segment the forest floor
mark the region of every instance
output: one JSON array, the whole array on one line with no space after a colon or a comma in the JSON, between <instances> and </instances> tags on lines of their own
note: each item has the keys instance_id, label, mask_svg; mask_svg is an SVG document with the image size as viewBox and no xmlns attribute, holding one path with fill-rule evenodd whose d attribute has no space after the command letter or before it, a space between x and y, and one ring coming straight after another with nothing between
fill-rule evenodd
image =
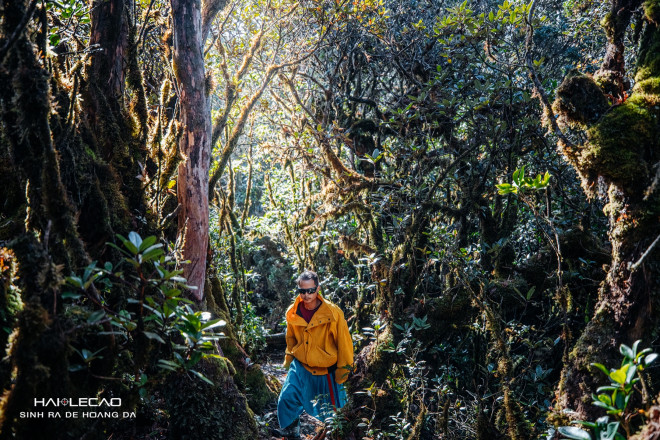
<instances>
[{"instance_id":1,"label":"forest floor","mask_svg":"<svg viewBox=\"0 0 660 440\"><path fill-rule=\"evenodd\" d=\"M261 364L264 374L276 377L282 385L286 378L287 370L281 366L283 359L283 350L267 352ZM323 423L303 412L300 423L300 433L303 440L311 440L319 437L319 434L323 428ZM278 427L276 402L266 409L265 413L257 418L262 432L265 436L261 439L275 440L281 437L274 437L267 434L269 427Z\"/></svg>"}]
</instances>

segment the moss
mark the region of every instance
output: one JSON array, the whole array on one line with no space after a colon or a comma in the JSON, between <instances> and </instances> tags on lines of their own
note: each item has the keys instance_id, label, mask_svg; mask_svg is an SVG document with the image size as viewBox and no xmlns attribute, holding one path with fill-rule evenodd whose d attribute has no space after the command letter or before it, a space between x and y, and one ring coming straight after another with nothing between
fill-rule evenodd
<instances>
[{"instance_id":1,"label":"moss","mask_svg":"<svg viewBox=\"0 0 660 440\"><path fill-rule=\"evenodd\" d=\"M136 153L143 156L145 152L143 147L147 134L147 126L148 116L146 96L144 88L144 83L141 70L138 63L138 45L136 41L136 28L131 25L129 31L128 39L127 58L128 62L127 83L132 90L134 95L133 101L131 103L131 111L136 120L139 125L139 131L140 147ZM145 159L142 157L137 157L135 159Z\"/></svg>"},{"instance_id":2,"label":"moss","mask_svg":"<svg viewBox=\"0 0 660 440\"><path fill-rule=\"evenodd\" d=\"M644 95L647 100L656 104L658 103L658 95L660 95L660 78L656 77L652 77L647 79L641 80L637 83L635 87L635 91Z\"/></svg>"},{"instance_id":3,"label":"moss","mask_svg":"<svg viewBox=\"0 0 660 440\"><path fill-rule=\"evenodd\" d=\"M614 108L604 116L600 122L587 130L589 144L581 151L578 167L582 173L597 174L624 187L631 187L637 182L643 181L648 175L649 171L643 159L646 151L651 151L657 147L658 139L658 119L657 110L652 109L646 97L641 94L636 94L624 103Z\"/></svg>"},{"instance_id":4,"label":"moss","mask_svg":"<svg viewBox=\"0 0 660 440\"><path fill-rule=\"evenodd\" d=\"M620 75L616 72L609 70L599 70L594 76L594 81L605 95L618 96L621 92L621 80Z\"/></svg>"},{"instance_id":5,"label":"moss","mask_svg":"<svg viewBox=\"0 0 660 440\"><path fill-rule=\"evenodd\" d=\"M4 353L9 340L10 332L14 327L18 313L22 310L22 304L16 282L16 271L17 269L14 255L10 250L0 247L0 349ZM5 362L0 362L0 389L5 389L9 383L11 372L10 366Z\"/></svg>"},{"instance_id":6,"label":"moss","mask_svg":"<svg viewBox=\"0 0 660 440\"><path fill-rule=\"evenodd\" d=\"M613 25L613 17L612 12L607 12L603 17L600 22L600 24L603 28L607 29L612 27Z\"/></svg>"},{"instance_id":7,"label":"moss","mask_svg":"<svg viewBox=\"0 0 660 440\"><path fill-rule=\"evenodd\" d=\"M69 365L68 358L71 352L68 336L61 329L67 326L49 313L53 309L52 298L58 294L56 288L60 283L57 269L46 251L33 234L24 234L12 242L11 246L18 262L18 280L24 307L18 314L16 320L16 330L12 336L8 354L12 369L15 373L12 386L1 398L0 407L2 438L41 438L44 432L60 433L52 437L57 438L81 437L82 420L67 420L65 424L59 419L26 419L20 417L20 412L34 409L33 399L66 396L76 396L76 385L71 382L68 369Z\"/></svg>"},{"instance_id":8,"label":"moss","mask_svg":"<svg viewBox=\"0 0 660 440\"><path fill-rule=\"evenodd\" d=\"M656 24L648 24L645 28L640 45L640 51L637 63L636 81L641 81L653 77L660 77L660 30ZM656 0L652 2L656 5L653 7L657 10L659 2Z\"/></svg>"},{"instance_id":9,"label":"moss","mask_svg":"<svg viewBox=\"0 0 660 440\"><path fill-rule=\"evenodd\" d=\"M420 440L420 437L426 416L427 412L427 407L423 405L417 416L414 423L410 434L406 440Z\"/></svg>"},{"instance_id":10,"label":"moss","mask_svg":"<svg viewBox=\"0 0 660 440\"><path fill-rule=\"evenodd\" d=\"M266 377L258 364L250 364L246 363L247 355L235 339L229 337L220 341L222 350L228 361L231 369L231 374L239 390L245 393L248 400L249 407L254 411L258 413L262 412L268 404L273 403L277 397L277 390L269 384ZM230 330L233 335L233 330Z\"/></svg>"},{"instance_id":11,"label":"moss","mask_svg":"<svg viewBox=\"0 0 660 440\"><path fill-rule=\"evenodd\" d=\"M589 75L581 74L576 71L572 71L566 77L558 88L556 94L556 99L553 105L553 110L562 116L569 122L583 124L593 123L603 115L609 106L607 99L599 86L593 78Z\"/></svg>"},{"instance_id":12,"label":"moss","mask_svg":"<svg viewBox=\"0 0 660 440\"><path fill-rule=\"evenodd\" d=\"M249 406L255 413L262 413L268 405L277 401L277 387L272 387L272 382L268 382L266 377L261 369L258 365L251 365L245 372L243 377Z\"/></svg>"},{"instance_id":13,"label":"moss","mask_svg":"<svg viewBox=\"0 0 660 440\"><path fill-rule=\"evenodd\" d=\"M569 367L563 370L558 387L557 395L559 401L555 408L557 420L563 420L566 415L559 412L567 407L584 417L594 418L600 415L597 409L591 403L591 394L601 382L601 378L596 376L600 372L590 365L595 362L607 365L615 365L621 360L613 341L617 340L617 333L609 308L601 307L596 312L593 319L589 323L569 354Z\"/></svg>"},{"instance_id":14,"label":"moss","mask_svg":"<svg viewBox=\"0 0 660 440\"><path fill-rule=\"evenodd\" d=\"M169 427L168 438L182 440L199 438L225 440L252 440L259 437L254 415L247 404L246 398L239 390L231 376L231 363L225 358L210 358L201 361L196 368L215 384L211 385L196 377L185 373L172 373L165 384L163 391L169 415Z\"/></svg>"},{"instance_id":15,"label":"moss","mask_svg":"<svg viewBox=\"0 0 660 440\"><path fill-rule=\"evenodd\" d=\"M646 0L643 5L644 14L647 20L657 25L660 24L660 0Z\"/></svg>"}]
</instances>

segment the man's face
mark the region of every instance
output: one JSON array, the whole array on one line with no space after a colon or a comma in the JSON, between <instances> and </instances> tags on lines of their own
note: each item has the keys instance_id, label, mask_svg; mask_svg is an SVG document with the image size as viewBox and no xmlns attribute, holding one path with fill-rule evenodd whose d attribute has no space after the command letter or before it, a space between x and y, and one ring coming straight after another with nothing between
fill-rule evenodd
<instances>
[{"instance_id":1,"label":"man's face","mask_svg":"<svg viewBox=\"0 0 660 440\"><path fill-rule=\"evenodd\" d=\"M298 284L299 289L315 289L313 293L309 294L300 294L302 301L307 305L315 305L318 294L318 288L315 284L313 280L301 280Z\"/></svg>"}]
</instances>

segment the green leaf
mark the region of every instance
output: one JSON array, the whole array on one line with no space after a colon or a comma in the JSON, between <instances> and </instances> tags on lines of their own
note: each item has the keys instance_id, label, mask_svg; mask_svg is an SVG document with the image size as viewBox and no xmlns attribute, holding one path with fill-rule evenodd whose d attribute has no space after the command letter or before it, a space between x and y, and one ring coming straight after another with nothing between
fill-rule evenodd
<instances>
[{"instance_id":1,"label":"green leaf","mask_svg":"<svg viewBox=\"0 0 660 440\"><path fill-rule=\"evenodd\" d=\"M212 386L215 384L209 379L201 373L195 370L189 370L198 377Z\"/></svg>"},{"instance_id":2,"label":"green leaf","mask_svg":"<svg viewBox=\"0 0 660 440\"><path fill-rule=\"evenodd\" d=\"M571 439L582 440L592 440L591 435L586 431L576 427L572 427L564 426L558 428L558 432L562 435Z\"/></svg>"},{"instance_id":3,"label":"green leaf","mask_svg":"<svg viewBox=\"0 0 660 440\"><path fill-rule=\"evenodd\" d=\"M501 184L497 184L495 185L498 190L499 195L505 195L511 193L517 193L518 191L517 187L515 187L508 183L505 183Z\"/></svg>"},{"instance_id":4,"label":"green leaf","mask_svg":"<svg viewBox=\"0 0 660 440\"><path fill-rule=\"evenodd\" d=\"M658 356L658 354L656 353L652 353L648 355L647 355L644 360L644 365L646 366L650 364L656 360Z\"/></svg>"},{"instance_id":5,"label":"green leaf","mask_svg":"<svg viewBox=\"0 0 660 440\"><path fill-rule=\"evenodd\" d=\"M161 358L158 362L158 366L161 368L172 371L176 371L179 369L179 365L171 361L166 360Z\"/></svg>"},{"instance_id":6,"label":"green leaf","mask_svg":"<svg viewBox=\"0 0 660 440\"><path fill-rule=\"evenodd\" d=\"M631 364L627 364L633 367L631 368L629 368L627 372L626 379L626 383L631 383L631 382L636 374L637 372L637 368Z\"/></svg>"},{"instance_id":7,"label":"green leaf","mask_svg":"<svg viewBox=\"0 0 660 440\"><path fill-rule=\"evenodd\" d=\"M82 288L83 284L82 279L76 276L71 276L66 278L65 281L70 285L74 287Z\"/></svg>"},{"instance_id":8,"label":"green leaf","mask_svg":"<svg viewBox=\"0 0 660 440\"><path fill-rule=\"evenodd\" d=\"M107 245L119 251L123 254L129 256L133 255L132 254L126 251L128 250L124 249L110 242L106 242L106 246ZM122 243L127 242L121 235L117 234L118 237ZM128 242L129 244L131 243L129 242Z\"/></svg>"},{"instance_id":9,"label":"green leaf","mask_svg":"<svg viewBox=\"0 0 660 440\"><path fill-rule=\"evenodd\" d=\"M143 251L155 244L157 242L157 238L154 236L149 236L142 241L139 247L139 251ZM129 236L130 238L130 233Z\"/></svg>"},{"instance_id":10,"label":"green leaf","mask_svg":"<svg viewBox=\"0 0 660 440\"><path fill-rule=\"evenodd\" d=\"M627 406L627 402L625 398L623 393L619 391L615 391L612 395L613 405L616 409L620 410L624 410Z\"/></svg>"},{"instance_id":11,"label":"green leaf","mask_svg":"<svg viewBox=\"0 0 660 440\"><path fill-rule=\"evenodd\" d=\"M632 350L634 355L637 356L638 353L637 352L638 347L641 342L641 340L637 340L633 343Z\"/></svg>"},{"instance_id":12,"label":"green leaf","mask_svg":"<svg viewBox=\"0 0 660 440\"><path fill-rule=\"evenodd\" d=\"M87 321L90 325L96 323L101 320L105 317L105 311L103 310L98 310L93 312L88 316Z\"/></svg>"},{"instance_id":13,"label":"green leaf","mask_svg":"<svg viewBox=\"0 0 660 440\"><path fill-rule=\"evenodd\" d=\"M161 244L156 244L144 250L142 254L142 260L145 261L149 261L158 258L165 253L164 252L161 248L164 246Z\"/></svg>"},{"instance_id":14,"label":"green leaf","mask_svg":"<svg viewBox=\"0 0 660 440\"><path fill-rule=\"evenodd\" d=\"M227 322L223 320L219 319L215 320L209 321L202 326L203 331L204 330L209 330L213 328L219 327L226 326Z\"/></svg>"},{"instance_id":15,"label":"green leaf","mask_svg":"<svg viewBox=\"0 0 660 440\"><path fill-rule=\"evenodd\" d=\"M594 404L592 405L603 408L609 411L614 410L616 410L616 408L603 402L597 400L591 403Z\"/></svg>"},{"instance_id":16,"label":"green leaf","mask_svg":"<svg viewBox=\"0 0 660 440\"><path fill-rule=\"evenodd\" d=\"M599 369L600 370L609 377L610 376L610 372L603 364L597 363L591 363L590 365Z\"/></svg>"},{"instance_id":17,"label":"green leaf","mask_svg":"<svg viewBox=\"0 0 660 440\"><path fill-rule=\"evenodd\" d=\"M626 381L627 377L627 373L630 366L630 364L625 364L624 366L619 369L614 371L609 374L610 378L615 382L620 384L624 384Z\"/></svg>"},{"instance_id":18,"label":"green leaf","mask_svg":"<svg viewBox=\"0 0 660 440\"><path fill-rule=\"evenodd\" d=\"M521 169L516 169L513 174L512 176L512 180L514 183L514 185L519 187L522 179L521 180L520 174L521 176ZM524 166L523 169L524 171Z\"/></svg>"},{"instance_id":19,"label":"green leaf","mask_svg":"<svg viewBox=\"0 0 660 440\"><path fill-rule=\"evenodd\" d=\"M150 339L156 340L161 343L165 345L165 341L161 338L161 336L157 334L152 332L144 331L144 335L148 337Z\"/></svg>"},{"instance_id":20,"label":"green leaf","mask_svg":"<svg viewBox=\"0 0 660 440\"><path fill-rule=\"evenodd\" d=\"M624 344L621 344L620 349L621 354L627 358L630 359L634 359L634 355L632 349Z\"/></svg>"},{"instance_id":21,"label":"green leaf","mask_svg":"<svg viewBox=\"0 0 660 440\"><path fill-rule=\"evenodd\" d=\"M63 292L61 296L64 299L77 299L81 297L83 295L81 294L68 291L67 292Z\"/></svg>"},{"instance_id":22,"label":"green leaf","mask_svg":"<svg viewBox=\"0 0 660 440\"><path fill-rule=\"evenodd\" d=\"M615 437L617 433L620 422L610 422L607 426L606 430L605 432L601 431L599 440L613 440Z\"/></svg>"},{"instance_id":23,"label":"green leaf","mask_svg":"<svg viewBox=\"0 0 660 440\"><path fill-rule=\"evenodd\" d=\"M601 393L605 391L614 391L618 389L618 387L612 386L602 386L597 389L598 394L599 393Z\"/></svg>"},{"instance_id":24,"label":"green leaf","mask_svg":"<svg viewBox=\"0 0 660 440\"><path fill-rule=\"evenodd\" d=\"M543 185L547 185L551 176L548 171L546 171L543 178L542 183Z\"/></svg>"},{"instance_id":25,"label":"green leaf","mask_svg":"<svg viewBox=\"0 0 660 440\"><path fill-rule=\"evenodd\" d=\"M612 405L612 400L610 396L606 394L601 394L597 396L597 400L598 400L610 406Z\"/></svg>"},{"instance_id":26,"label":"green leaf","mask_svg":"<svg viewBox=\"0 0 660 440\"><path fill-rule=\"evenodd\" d=\"M139 250L141 245L143 241L139 234L133 231L132 230L129 234L128 238L130 242L134 245L137 250Z\"/></svg>"},{"instance_id":27,"label":"green leaf","mask_svg":"<svg viewBox=\"0 0 660 440\"><path fill-rule=\"evenodd\" d=\"M111 243L107 244L118 249L122 251L124 254L129 255L134 255L138 253L138 249L135 245L135 244L121 235L117 233L117 238L121 241L123 245L123 246L127 249L123 250L119 248L115 245Z\"/></svg>"},{"instance_id":28,"label":"green leaf","mask_svg":"<svg viewBox=\"0 0 660 440\"><path fill-rule=\"evenodd\" d=\"M652 351L651 348L647 348L635 354L636 358L635 360L638 362L641 357Z\"/></svg>"}]
</instances>

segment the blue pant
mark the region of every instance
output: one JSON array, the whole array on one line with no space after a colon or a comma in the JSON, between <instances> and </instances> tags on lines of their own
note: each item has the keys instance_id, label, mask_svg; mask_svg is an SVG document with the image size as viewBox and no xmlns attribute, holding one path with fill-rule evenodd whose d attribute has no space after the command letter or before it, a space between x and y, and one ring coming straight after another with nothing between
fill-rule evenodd
<instances>
[{"instance_id":1,"label":"blue pant","mask_svg":"<svg viewBox=\"0 0 660 440\"><path fill-rule=\"evenodd\" d=\"M290 367L278 400L278 419L280 427L284 428L296 421L303 411L322 421L332 416L333 410L330 389L334 398L335 407L339 409L346 404L346 394L343 385L336 383L334 373L327 375L313 375L295 358Z\"/></svg>"}]
</instances>

